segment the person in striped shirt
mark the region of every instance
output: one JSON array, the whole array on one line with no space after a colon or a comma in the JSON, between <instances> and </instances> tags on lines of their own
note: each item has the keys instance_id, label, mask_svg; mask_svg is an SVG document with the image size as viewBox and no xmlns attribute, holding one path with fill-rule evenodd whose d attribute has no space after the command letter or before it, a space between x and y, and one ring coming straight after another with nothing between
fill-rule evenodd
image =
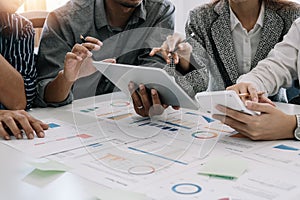
<instances>
[{"instance_id":1,"label":"person in striped shirt","mask_svg":"<svg viewBox=\"0 0 300 200\"><path fill-rule=\"evenodd\" d=\"M4 1L0 0L0 5L0 136L7 140L10 139L10 135L14 135L18 139L22 139L24 131L28 139L34 139L34 131L38 137L44 137L44 130L48 128L48 125L30 116L24 109L29 109L36 94L36 69L34 65L34 30L31 22L23 17L22 17L14 12L23 4L23 0L14 0Z\"/></svg>"},{"instance_id":2,"label":"person in striped shirt","mask_svg":"<svg viewBox=\"0 0 300 200\"><path fill-rule=\"evenodd\" d=\"M15 13L18 8L24 1L14 0L12 1L0 1L0 65L1 63L0 74L1 78L0 85L0 105L2 109L21 109L30 108L36 93L36 69L34 66L34 30L31 22L23 17Z\"/></svg>"}]
</instances>

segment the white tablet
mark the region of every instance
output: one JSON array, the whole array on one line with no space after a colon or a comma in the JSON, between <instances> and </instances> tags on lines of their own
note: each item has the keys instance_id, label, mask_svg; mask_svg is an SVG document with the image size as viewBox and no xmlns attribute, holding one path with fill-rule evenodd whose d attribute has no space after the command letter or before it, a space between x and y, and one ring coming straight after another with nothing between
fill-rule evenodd
<instances>
[{"instance_id":1,"label":"white tablet","mask_svg":"<svg viewBox=\"0 0 300 200\"><path fill-rule=\"evenodd\" d=\"M138 85L143 84L149 89L156 89L159 93L160 98L162 103L173 106L179 106L185 108L197 110L198 108L198 104L195 99L191 98L176 82L175 79L162 69L158 68L148 67L120 64L115 64L102 62L98 61L94 61L93 63L97 70L98 70L104 75L116 86L129 97L131 96L128 87L129 82L132 81Z\"/></svg>"},{"instance_id":2,"label":"white tablet","mask_svg":"<svg viewBox=\"0 0 300 200\"><path fill-rule=\"evenodd\" d=\"M208 113L215 114L219 114L224 115L224 113L222 113L215 108L219 104L244 113L251 115L256 115L260 113L253 111L252 111L246 108L244 104L236 92L232 90L227 90L229 91L223 91L203 92L197 93L195 97L199 104L201 110Z\"/></svg>"}]
</instances>

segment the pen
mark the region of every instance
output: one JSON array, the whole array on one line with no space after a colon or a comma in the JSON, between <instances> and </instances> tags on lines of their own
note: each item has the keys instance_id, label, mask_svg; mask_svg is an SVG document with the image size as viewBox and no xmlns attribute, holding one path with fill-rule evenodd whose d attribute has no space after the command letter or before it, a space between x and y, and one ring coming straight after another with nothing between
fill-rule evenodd
<instances>
[{"instance_id":1,"label":"pen","mask_svg":"<svg viewBox=\"0 0 300 200\"><path fill-rule=\"evenodd\" d=\"M179 43L172 52L169 53L174 53L179 49L178 45L183 43L187 42L195 36L194 32L193 34L192 32L191 35L184 40Z\"/></svg>"},{"instance_id":2,"label":"pen","mask_svg":"<svg viewBox=\"0 0 300 200\"><path fill-rule=\"evenodd\" d=\"M242 93L237 95L239 95L239 97L248 97L251 95L248 93ZM264 92L260 91L262 92L258 92L257 95L260 96L266 93Z\"/></svg>"},{"instance_id":3,"label":"pen","mask_svg":"<svg viewBox=\"0 0 300 200\"><path fill-rule=\"evenodd\" d=\"M81 42L84 43L86 42L85 37L82 35L80 35Z\"/></svg>"}]
</instances>

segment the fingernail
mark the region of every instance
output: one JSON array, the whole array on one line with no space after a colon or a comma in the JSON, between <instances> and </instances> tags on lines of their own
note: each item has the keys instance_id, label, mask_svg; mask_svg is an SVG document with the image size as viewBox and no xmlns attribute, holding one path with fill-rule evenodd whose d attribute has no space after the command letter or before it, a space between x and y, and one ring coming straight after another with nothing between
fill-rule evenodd
<instances>
[{"instance_id":1,"label":"fingernail","mask_svg":"<svg viewBox=\"0 0 300 200\"><path fill-rule=\"evenodd\" d=\"M152 95L156 95L157 94L156 90L152 89L151 92Z\"/></svg>"},{"instance_id":2,"label":"fingernail","mask_svg":"<svg viewBox=\"0 0 300 200\"><path fill-rule=\"evenodd\" d=\"M39 131L39 136L42 137L46 136L45 135L43 131L41 131L40 133Z\"/></svg>"},{"instance_id":3,"label":"fingernail","mask_svg":"<svg viewBox=\"0 0 300 200\"><path fill-rule=\"evenodd\" d=\"M34 136L31 132L29 135L29 139L34 139Z\"/></svg>"},{"instance_id":4,"label":"fingernail","mask_svg":"<svg viewBox=\"0 0 300 200\"><path fill-rule=\"evenodd\" d=\"M88 51L87 55L88 57L92 57L93 53L92 55L92 52Z\"/></svg>"},{"instance_id":5,"label":"fingernail","mask_svg":"<svg viewBox=\"0 0 300 200\"><path fill-rule=\"evenodd\" d=\"M100 41L99 41L96 43L100 46L102 46L104 44Z\"/></svg>"},{"instance_id":6,"label":"fingernail","mask_svg":"<svg viewBox=\"0 0 300 200\"><path fill-rule=\"evenodd\" d=\"M18 134L17 137L17 139L22 139L23 138L21 134Z\"/></svg>"},{"instance_id":7,"label":"fingernail","mask_svg":"<svg viewBox=\"0 0 300 200\"><path fill-rule=\"evenodd\" d=\"M252 105L252 101L247 100L246 102L245 100L245 104L247 107Z\"/></svg>"},{"instance_id":8,"label":"fingernail","mask_svg":"<svg viewBox=\"0 0 300 200\"><path fill-rule=\"evenodd\" d=\"M254 102L258 102L258 100L256 97L254 98L253 99Z\"/></svg>"},{"instance_id":9,"label":"fingernail","mask_svg":"<svg viewBox=\"0 0 300 200\"><path fill-rule=\"evenodd\" d=\"M6 140L10 140L10 137L9 136L5 136L4 139Z\"/></svg>"},{"instance_id":10,"label":"fingernail","mask_svg":"<svg viewBox=\"0 0 300 200\"><path fill-rule=\"evenodd\" d=\"M95 45L93 50L97 50L95 51L100 50L100 46L99 45Z\"/></svg>"}]
</instances>

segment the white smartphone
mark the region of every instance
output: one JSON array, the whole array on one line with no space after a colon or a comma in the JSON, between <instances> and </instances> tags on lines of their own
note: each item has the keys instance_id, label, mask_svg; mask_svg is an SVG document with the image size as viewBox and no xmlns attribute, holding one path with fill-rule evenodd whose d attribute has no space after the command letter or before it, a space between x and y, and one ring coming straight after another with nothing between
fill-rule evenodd
<instances>
[{"instance_id":1,"label":"white smartphone","mask_svg":"<svg viewBox=\"0 0 300 200\"><path fill-rule=\"evenodd\" d=\"M219 114L223 115L225 114L221 112L216 109L216 106L219 104L244 113L251 115L256 115L260 114L258 112L252 111L246 108L244 104L236 92L231 90L222 91L204 92L197 93L195 97L199 104L202 111L205 112L213 114Z\"/></svg>"}]
</instances>

